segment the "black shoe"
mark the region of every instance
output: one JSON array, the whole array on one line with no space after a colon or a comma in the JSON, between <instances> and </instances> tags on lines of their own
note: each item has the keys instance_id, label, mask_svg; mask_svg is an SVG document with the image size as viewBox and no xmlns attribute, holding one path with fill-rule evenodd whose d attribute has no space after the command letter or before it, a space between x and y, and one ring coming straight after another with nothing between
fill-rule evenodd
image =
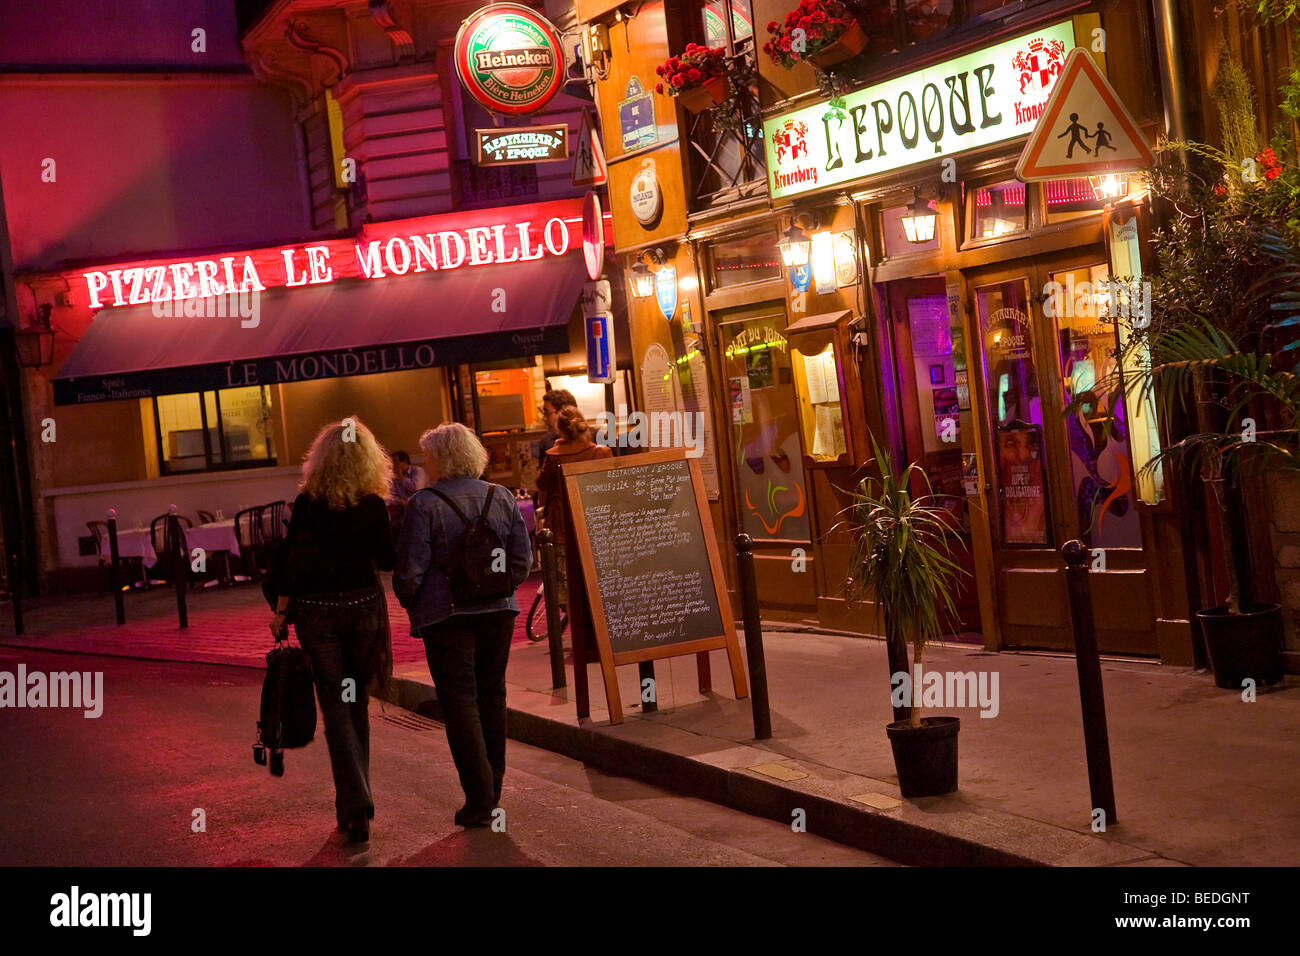
<instances>
[{"instance_id":1,"label":"black shoe","mask_svg":"<svg viewBox=\"0 0 1300 956\"><path fill-rule=\"evenodd\" d=\"M347 843L368 843L369 835L369 817L364 813L358 813L347 826Z\"/></svg>"},{"instance_id":2,"label":"black shoe","mask_svg":"<svg viewBox=\"0 0 1300 956\"><path fill-rule=\"evenodd\" d=\"M491 824L494 807L478 810L473 810L467 804L455 813L454 820L455 824L466 828L486 826Z\"/></svg>"}]
</instances>

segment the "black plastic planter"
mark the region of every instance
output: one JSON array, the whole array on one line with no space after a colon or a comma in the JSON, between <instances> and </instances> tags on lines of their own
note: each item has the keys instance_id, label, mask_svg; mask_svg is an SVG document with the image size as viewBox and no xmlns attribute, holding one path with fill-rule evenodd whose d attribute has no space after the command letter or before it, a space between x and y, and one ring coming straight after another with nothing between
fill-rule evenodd
<instances>
[{"instance_id":1,"label":"black plastic planter","mask_svg":"<svg viewBox=\"0 0 1300 956\"><path fill-rule=\"evenodd\" d=\"M1244 679L1253 678L1257 685L1277 683L1283 679L1283 622L1280 604L1244 605L1239 615L1229 615L1226 606L1214 607L1197 613L1206 641L1207 651L1218 687L1240 691Z\"/></svg>"},{"instance_id":2,"label":"black plastic planter","mask_svg":"<svg viewBox=\"0 0 1300 956\"><path fill-rule=\"evenodd\" d=\"M922 717L922 727L912 729L906 721L899 721L888 724L886 729L891 745L902 794L905 798L941 795L956 791L958 784L958 734L961 722L956 716Z\"/></svg>"}]
</instances>

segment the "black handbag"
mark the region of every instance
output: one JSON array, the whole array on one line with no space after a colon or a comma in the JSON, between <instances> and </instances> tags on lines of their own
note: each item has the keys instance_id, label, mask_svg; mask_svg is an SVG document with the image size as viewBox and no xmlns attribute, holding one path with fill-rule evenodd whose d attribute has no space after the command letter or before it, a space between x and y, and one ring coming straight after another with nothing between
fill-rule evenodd
<instances>
[{"instance_id":1,"label":"black handbag","mask_svg":"<svg viewBox=\"0 0 1300 956\"><path fill-rule=\"evenodd\" d=\"M267 669L262 689L256 741L253 746L254 762L265 766L269 761L271 775L283 776L283 750L304 747L314 739L317 719L315 694L310 657L303 648L289 645L286 627L267 656Z\"/></svg>"}]
</instances>

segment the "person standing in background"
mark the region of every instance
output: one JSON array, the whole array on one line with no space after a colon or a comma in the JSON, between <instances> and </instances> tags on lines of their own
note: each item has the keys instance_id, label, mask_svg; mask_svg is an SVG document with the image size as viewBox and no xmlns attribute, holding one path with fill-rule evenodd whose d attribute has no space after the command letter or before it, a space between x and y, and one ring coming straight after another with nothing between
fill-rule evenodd
<instances>
[{"instance_id":1,"label":"person standing in background","mask_svg":"<svg viewBox=\"0 0 1300 956\"><path fill-rule=\"evenodd\" d=\"M611 447L595 443L590 425L576 406L570 405L561 409L554 419L559 438L543 456L543 463L537 479L538 488L546 495L547 503L543 526L552 531L554 538L560 603L567 606L566 537L562 466L576 462L613 458Z\"/></svg>"}]
</instances>

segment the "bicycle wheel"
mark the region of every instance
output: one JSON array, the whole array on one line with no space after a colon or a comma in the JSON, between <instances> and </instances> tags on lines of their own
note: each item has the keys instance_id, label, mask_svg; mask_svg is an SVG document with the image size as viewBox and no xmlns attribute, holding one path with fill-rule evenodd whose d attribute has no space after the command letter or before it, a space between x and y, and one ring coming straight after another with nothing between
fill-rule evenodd
<instances>
[{"instance_id":1,"label":"bicycle wheel","mask_svg":"<svg viewBox=\"0 0 1300 956\"><path fill-rule=\"evenodd\" d=\"M544 595L544 588L539 586L527 616L525 624L526 635L531 642L539 642L546 640L548 636ZM560 620L560 633L563 634L568 622L567 614L562 610Z\"/></svg>"}]
</instances>

